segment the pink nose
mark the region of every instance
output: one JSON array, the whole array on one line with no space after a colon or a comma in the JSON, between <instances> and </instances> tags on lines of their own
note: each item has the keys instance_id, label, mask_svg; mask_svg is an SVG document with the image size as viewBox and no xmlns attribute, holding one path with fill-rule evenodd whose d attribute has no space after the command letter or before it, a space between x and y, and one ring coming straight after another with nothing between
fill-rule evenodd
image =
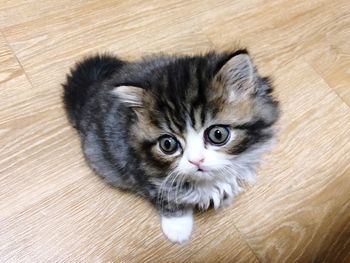
<instances>
[{"instance_id":1,"label":"pink nose","mask_svg":"<svg viewBox=\"0 0 350 263\"><path fill-rule=\"evenodd\" d=\"M204 162L204 158L196 160L188 160L190 163L199 167L201 163L202 164Z\"/></svg>"}]
</instances>

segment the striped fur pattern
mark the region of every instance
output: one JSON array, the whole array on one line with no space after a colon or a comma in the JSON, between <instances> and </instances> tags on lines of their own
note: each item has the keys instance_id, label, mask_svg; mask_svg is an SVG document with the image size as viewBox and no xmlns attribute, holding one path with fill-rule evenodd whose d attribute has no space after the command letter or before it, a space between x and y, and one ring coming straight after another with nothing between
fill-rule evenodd
<instances>
[{"instance_id":1,"label":"striped fur pattern","mask_svg":"<svg viewBox=\"0 0 350 263\"><path fill-rule=\"evenodd\" d=\"M228 205L238 193L242 191L245 185L255 182L255 170L261 155L270 148L275 136L275 124L279 115L278 103L272 96L272 87L268 78L261 77L246 50L235 50L231 52L211 52L207 54L194 56L170 56L162 55L149 57L129 63L111 55L99 55L85 59L73 68L64 85L64 102L70 122L78 131L81 138L83 150L89 165L110 184L140 194L148 199L158 208L162 215L168 218L186 216L193 208L206 209L212 206L216 208ZM175 242L180 242L177 234L164 229L174 229L167 219L163 230L169 238Z\"/></svg>"}]
</instances>

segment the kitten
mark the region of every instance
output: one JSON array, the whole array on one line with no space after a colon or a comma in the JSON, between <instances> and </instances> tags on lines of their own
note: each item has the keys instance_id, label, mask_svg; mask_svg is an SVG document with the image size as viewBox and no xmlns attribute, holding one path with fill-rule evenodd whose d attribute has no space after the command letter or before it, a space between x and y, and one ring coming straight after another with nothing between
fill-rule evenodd
<instances>
[{"instance_id":1,"label":"kitten","mask_svg":"<svg viewBox=\"0 0 350 263\"><path fill-rule=\"evenodd\" d=\"M68 76L64 88L64 102L70 122L79 132L85 157L93 170L114 186L140 194L152 202L161 214L161 224L163 232L172 242L183 243L189 239L193 228L193 210L223 207L229 204L245 185L255 182L255 170L262 153L269 149L275 134L274 125L279 115L278 104L271 95L272 88L268 79L260 76L246 50L237 50L232 52L212 53L196 56L153 56L134 62L128 62L110 55L99 55L88 58L77 64Z\"/></svg>"}]
</instances>

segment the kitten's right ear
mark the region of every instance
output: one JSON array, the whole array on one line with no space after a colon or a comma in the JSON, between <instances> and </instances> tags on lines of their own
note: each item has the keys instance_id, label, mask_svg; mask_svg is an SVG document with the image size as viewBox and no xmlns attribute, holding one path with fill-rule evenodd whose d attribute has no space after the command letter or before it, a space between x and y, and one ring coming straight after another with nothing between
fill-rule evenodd
<instances>
[{"instance_id":1,"label":"kitten's right ear","mask_svg":"<svg viewBox=\"0 0 350 263\"><path fill-rule=\"evenodd\" d=\"M253 92L255 91L255 83L258 76L253 63L251 59L247 53L242 53L234 56L227 61L222 67L217 74L217 78L222 82L228 91L235 93L241 93L241 94Z\"/></svg>"},{"instance_id":2,"label":"kitten's right ear","mask_svg":"<svg viewBox=\"0 0 350 263\"><path fill-rule=\"evenodd\" d=\"M126 104L127 106L132 107L142 107L143 105L142 99L144 95L144 90L141 88L133 86L118 86L112 90L112 93L118 97L120 101Z\"/></svg>"}]
</instances>

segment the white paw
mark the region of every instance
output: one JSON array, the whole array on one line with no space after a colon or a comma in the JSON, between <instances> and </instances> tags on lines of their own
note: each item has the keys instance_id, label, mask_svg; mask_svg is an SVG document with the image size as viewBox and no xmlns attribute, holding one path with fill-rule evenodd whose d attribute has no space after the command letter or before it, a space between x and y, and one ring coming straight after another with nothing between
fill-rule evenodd
<instances>
[{"instance_id":1,"label":"white paw","mask_svg":"<svg viewBox=\"0 0 350 263\"><path fill-rule=\"evenodd\" d=\"M170 241L176 243L182 244L189 240L190 237L192 232L193 224L193 218L192 211L181 216L175 217L170 217L162 216L161 219L161 224L163 232Z\"/></svg>"}]
</instances>

